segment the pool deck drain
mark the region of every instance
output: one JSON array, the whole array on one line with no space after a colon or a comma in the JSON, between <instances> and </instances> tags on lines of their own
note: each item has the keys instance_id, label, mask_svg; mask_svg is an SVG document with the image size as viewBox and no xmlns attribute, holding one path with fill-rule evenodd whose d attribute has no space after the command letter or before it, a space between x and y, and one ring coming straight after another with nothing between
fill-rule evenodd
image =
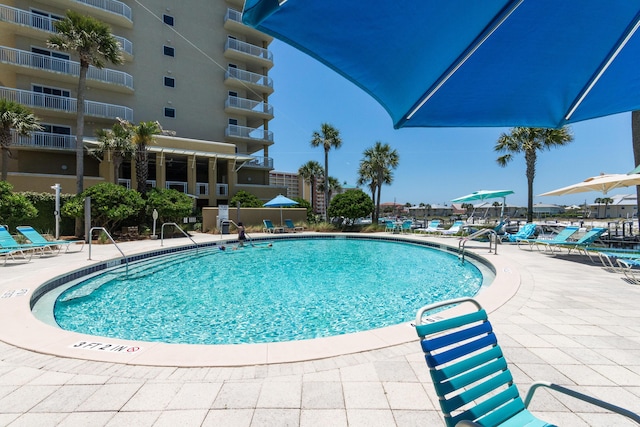
<instances>
[{"instance_id":1,"label":"pool deck drain","mask_svg":"<svg viewBox=\"0 0 640 427\"><path fill-rule=\"evenodd\" d=\"M325 342L310 350L312 360L284 363L283 357L300 349L267 350L259 356L263 362L246 362L245 366L222 367L219 358L252 357L253 345L238 345L237 353L229 354L202 354L200 346L190 346L184 351L162 350L152 357L146 367L123 364L117 353L102 361L92 360L96 348L75 349L68 346L83 341L80 336L40 325L27 320L30 293L40 283L65 271L88 265L86 248L82 253L33 260L28 264L16 264L0 269L0 411L0 425L176 425L228 425L241 426L282 425L391 426L443 424L420 348L410 327L405 328L406 336L396 336L396 330L377 338L386 344L381 348L325 357L322 352L339 344ZM501 244L498 255L489 254L485 244L470 249L493 262L499 275L503 272L515 287L490 286L480 297L491 312L490 317L521 392L534 380L549 380L581 390L640 412L640 296L640 287L625 282L621 275L608 272L577 255L554 257ZM544 392L533 400L533 411L550 422L570 426L634 425L615 415L607 414L576 402ZM110 245L94 246L92 256L98 261L117 257L117 251ZM122 245L127 254L159 247L159 242L134 242ZM456 240L430 237L417 237L456 246ZM198 241L218 240L220 236L198 235ZM154 352L146 344L136 358ZM56 348L64 348L68 356L51 355ZM202 367L181 367L185 359L194 357L196 362L186 365ZM11 343L22 340L29 344L25 349ZM179 238L164 245L182 244Z\"/></svg>"}]
</instances>

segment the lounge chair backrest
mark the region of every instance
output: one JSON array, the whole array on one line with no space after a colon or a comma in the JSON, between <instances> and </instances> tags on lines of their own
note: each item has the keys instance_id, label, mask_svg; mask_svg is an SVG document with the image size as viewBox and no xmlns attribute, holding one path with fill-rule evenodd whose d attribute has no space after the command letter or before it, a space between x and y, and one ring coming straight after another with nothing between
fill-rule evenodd
<instances>
[{"instance_id":1,"label":"lounge chair backrest","mask_svg":"<svg viewBox=\"0 0 640 427\"><path fill-rule=\"evenodd\" d=\"M293 228L295 227L293 221L290 219L285 219L285 224L287 228Z\"/></svg>"},{"instance_id":2,"label":"lounge chair backrest","mask_svg":"<svg viewBox=\"0 0 640 427\"><path fill-rule=\"evenodd\" d=\"M533 223L528 223L523 226L514 236L514 237L521 238L527 238L534 234L535 231L537 226Z\"/></svg>"},{"instance_id":3,"label":"lounge chair backrest","mask_svg":"<svg viewBox=\"0 0 640 427\"><path fill-rule=\"evenodd\" d=\"M564 241L568 239L568 238L579 230L579 226L567 226L557 234L553 238L553 240L558 241Z\"/></svg>"},{"instance_id":4,"label":"lounge chair backrest","mask_svg":"<svg viewBox=\"0 0 640 427\"><path fill-rule=\"evenodd\" d=\"M20 246L19 244L13 237L5 226L0 226L0 247L13 247Z\"/></svg>"},{"instance_id":5,"label":"lounge chair backrest","mask_svg":"<svg viewBox=\"0 0 640 427\"><path fill-rule=\"evenodd\" d=\"M607 228L601 228L597 227L593 228L582 236L579 240L574 243L577 245L588 245L594 242L603 234L607 231Z\"/></svg>"},{"instance_id":6,"label":"lounge chair backrest","mask_svg":"<svg viewBox=\"0 0 640 427\"><path fill-rule=\"evenodd\" d=\"M271 220L264 219L263 222L264 226L267 228L272 228L274 227Z\"/></svg>"},{"instance_id":7,"label":"lounge chair backrest","mask_svg":"<svg viewBox=\"0 0 640 427\"><path fill-rule=\"evenodd\" d=\"M20 226L16 229L34 244L48 244L49 242L43 236L30 226Z\"/></svg>"},{"instance_id":8,"label":"lounge chair backrest","mask_svg":"<svg viewBox=\"0 0 640 427\"><path fill-rule=\"evenodd\" d=\"M493 426L516 415L526 409L513 382L513 378L484 309L472 299L467 299L476 305L477 311L444 320L427 319L428 323L423 321L423 313L439 306L452 304L435 304L420 310L416 319L416 329L443 413L446 425L452 427L462 420L474 420L483 426Z\"/></svg>"},{"instance_id":9,"label":"lounge chair backrest","mask_svg":"<svg viewBox=\"0 0 640 427\"><path fill-rule=\"evenodd\" d=\"M429 228L438 228L441 222L440 220L432 220L429 224Z\"/></svg>"}]
</instances>

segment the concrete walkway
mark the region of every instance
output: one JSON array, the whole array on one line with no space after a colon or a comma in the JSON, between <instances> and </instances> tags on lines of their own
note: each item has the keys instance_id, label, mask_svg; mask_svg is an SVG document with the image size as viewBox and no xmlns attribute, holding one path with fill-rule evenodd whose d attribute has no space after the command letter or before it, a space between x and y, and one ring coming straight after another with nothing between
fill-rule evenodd
<instances>
[{"instance_id":1,"label":"concrete walkway","mask_svg":"<svg viewBox=\"0 0 640 427\"><path fill-rule=\"evenodd\" d=\"M0 426L270 426L444 426L419 344L414 341L381 349L311 361L226 368L192 368L137 366L58 357L25 350L0 342ZM500 245L498 255L488 254L484 244L473 249L490 260L499 258L520 274L520 286L515 296L491 314L495 330L522 393L533 380L547 380L572 387L640 413L640 287L625 282L622 275L609 272L577 255L555 257L519 249L510 245ZM635 424L577 401L539 390L530 409L542 418L562 426L622 426ZM69 254L0 268L0 290L23 287L72 259ZM158 242L136 242L122 245L128 255L152 243L156 249ZM455 245L456 240L419 237ZM202 235L199 239L218 239L218 236ZM74 257L86 261L86 247L83 255ZM11 328L12 324L2 324L0 328Z\"/></svg>"}]
</instances>

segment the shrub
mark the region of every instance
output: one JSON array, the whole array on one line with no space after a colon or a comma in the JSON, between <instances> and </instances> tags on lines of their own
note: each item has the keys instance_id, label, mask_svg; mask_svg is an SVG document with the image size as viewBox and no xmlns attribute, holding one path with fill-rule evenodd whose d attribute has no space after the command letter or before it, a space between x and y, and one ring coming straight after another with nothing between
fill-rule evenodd
<instances>
[{"instance_id":1,"label":"shrub","mask_svg":"<svg viewBox=\"0 0 640 427\"><path fill-rule=\"evenodd\" d=\"M37 217L38 211L28 199L24 195L12 192L13 186L5 181L0 181L0 224L6 224L13 223L17 221L21 221Z\"/></svg>"},{"instance_id":2,"label":"shrub","mask_svg":"<svg viewBox=\"0 0 640 427\"><path fill-rule=\"evenodd\" d=\"M348 220L348 224L351 224L358 218L364 217L370 213L374 208L373 203L370 197L362 191L357 189L355 190L349 190L344 193L336 195L331 201L328 211L329 217L342 217Z\"/></svg>"},{"instance_id":3,"label":"shrub","mask_svg":"<svg viewBox=\"0 0 640 427\"><path fill-rule=\"evenodd\" d=\"M79 195L75 196L62 206L62 214L71 217L75 218L84 216L84 200L87 196L91 198L91 211L92 225L103 227L111 231L123 221L129 218L137 216L146 205L139 193L134 190L129 190L122 186L111 183L102 183L89 188Z\"/></svg>"},{"instance_id":4,"label":"shrub","mask_svg":"<svg viewBox=\"0 0 640 427\"><path fill-rule=\"evenodd\" d=\"M174 222L178 223L184 217L188 216L192 213L194 204L192 199L187 195L176 190L172 189L160 189L154 188L147 193L147 199L146 204L147 215L151 216L154 209L158 210L158 218L161 224L167 222Z\"/></svg>"},{"instance_id":5,"label":"shrub","mask_svg":"<svg viewBox=\"0 0 640 427\"><path fill-rule=\"evenodd\" d=\"M259 198L252 194L243 190L239 190L233 197L230 202L230 206L234 207L237 206L237 203L240 202L240 207L262 207L263 205Z\"/></svg>"}]
</instances>

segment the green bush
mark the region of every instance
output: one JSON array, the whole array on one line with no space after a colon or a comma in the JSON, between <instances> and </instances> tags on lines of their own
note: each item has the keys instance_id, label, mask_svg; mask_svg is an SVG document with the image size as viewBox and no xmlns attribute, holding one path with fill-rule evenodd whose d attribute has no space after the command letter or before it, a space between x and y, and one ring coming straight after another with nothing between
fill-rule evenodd
<instances>
[{"instance_id":1,"label":"green bush","mask_svg":"<svg viewBox=\"0 0 640 427\"><path fill-rule=\"evenodd\" d=\"M193 201L189 196L174 189L160 189L154 188L147 193L146 210L149 217L155 208L158 213L158 219L160 224L167 222L180 222L182 218L191 215L193 210Z\"/></svg>"},{"instance_id":2,"label":"green bush","mask_svg":"<svg viewBox=\"0 0 640 427\"><path fill-rule=\"evenodd\" d=\"M87 196L91 198L91 211L92 225L104 227L109 231L113 231L120 223L130 218L138 216L145 206L145 203L139 193L134 190L130 190L122 186L111 183L101 183L86 190L81 194L72 198L63 206L62 211L63 215L75 218L84 216L84 200Z\"/></svg>"},{"instance_id":3,"label":"green bush","mask_svg":"<svg viewBox=\"0 0 640 427\"><path fill-rule=\"evenodd\" d=\"M373 203L370 197L362 191L357 189L355 190L349 190L344 193L336 195L331 201L328 211L328 216L332 218L341 217L346 219L348 224L352 224L356 219L367 216L374 208Z\"/></svg>"},{"instance_id":4,"label":"green bush","mask_svg":"<svg viewBox=\"0 0 640 427\"><path fill-rule=\"evenodd\" d=\"M25 196L19 193L14 193L12 185L5 181L0 181L0 224L8 225L13 223L30 219L36 218L38 214L38 210L33 205Z\"/></svg>"},{"instance_id":5,"label":"green bush","mask_svg":"<svg viewBox=\"0 0 640 427\"><path fill-rule=\"evenodd\" d=\"M237 206L237 203L240 202L240 207L263 207L263 204L258 197L244 190L239 190L233 197L230 202L230 206L233 207Z\"/></svg>"}]
</instances>

